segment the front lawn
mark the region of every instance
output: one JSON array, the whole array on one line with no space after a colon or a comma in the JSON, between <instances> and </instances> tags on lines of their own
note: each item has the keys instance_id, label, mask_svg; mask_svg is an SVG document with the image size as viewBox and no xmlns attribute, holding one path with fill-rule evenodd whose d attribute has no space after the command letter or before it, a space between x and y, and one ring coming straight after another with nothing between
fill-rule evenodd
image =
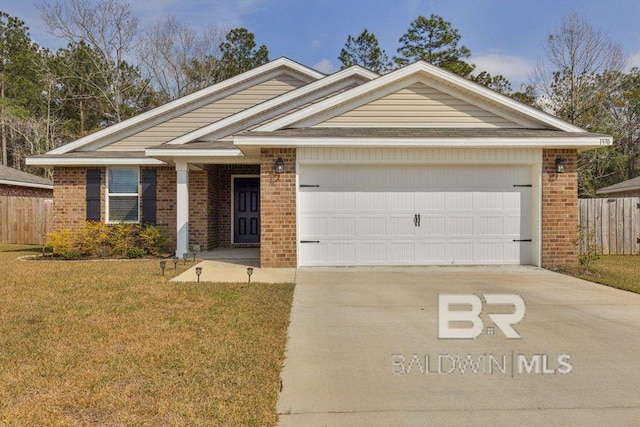
<instances>
[{"instance_id":1,"label":"front lawn","mask_svg":"<svg viewBox=\"0 0 640 427\"><path fill-rule=\"evenodd\" d=\"M37 248L0 245L0 425L118 425L274 425L278 419L275 410L293 289L293 285L206 283L172 283L167 279L174 276L173 264L168 262L167 277L161 277L158 261L17 261L17 257L37 252ZM181 262L178 273L186 269Z\"/></svg>"},{"instance_id":2,"label":"front lawn","mask_svg":"<svg viewBox=\"0 0 640 427\"><path fill-rule=\"evenodd\" d=\"M606 256L602 256L592 264L589 274L583 273L576 274L576 276L586 280L629 291L640 293L640 256L624 256L610 255Z\"/></svg>"}]
</instances>

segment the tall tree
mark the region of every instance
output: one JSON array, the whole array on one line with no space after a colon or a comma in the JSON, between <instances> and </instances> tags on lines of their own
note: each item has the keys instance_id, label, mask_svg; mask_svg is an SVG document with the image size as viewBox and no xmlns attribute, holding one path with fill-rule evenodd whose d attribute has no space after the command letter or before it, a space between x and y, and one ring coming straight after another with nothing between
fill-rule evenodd
<instances>
[{"instance_id":1,"label":"tall tree","mask_svg":"<svg viewBox=\"0 0 640 427\"><path fill-rule=\"evenodd\" d=\"M399 39L400 46L398 50L399 55L393 59L398 65L402 66L415 61L422 60L468 78L475 67L463 60L471 55L470 51L465 45L459 46L459 42L461 37L457 29L453 28L452 24L437 15L433 14L428 18L420 16L410 24L409 30Z\"/></svg>"},{"instance_id":2,"label":"tall tree","mask_svg":"<svg viewBox=\"0 0 640 427\"><path fill-rule=\"evenodd\" d=\"M384 74L392 70L393 66L385 51L379 47L379 43L375 35L364 28L362 33L356 38L348 34L347 41L338 58L342 64L341 69L347 68L354 65L358 65L375 72L379 74Z\"/></svg>"},{"instance_id":3,"label":"tall tree","mask_svg":"<svg viewBox=\"0 0 640 427\"><path fill-rule=\"evenodd\" d=\"M532 81L544 108L561 118L593 132L607 132L607 113L606 104L610 94L618 90L627 58L621 46L613 41L600 29L593 26L583 18L573 12L562 18L557 28L548 37L545 47L545 59L537 65L532 76ZM605 185L615 175L614 168L616 149L591 150L581 153L578 160L579 192L580 196L593 196L596 189Z\"/></svg>"},{"instance_id":4,"label":"tall tree","mask_svg":"<svg viewBox=\"0 0 640 427\"><path fill-rule=\"evenodd\" d=\"M225 40L220 45L221 58L217 81L221 81L250 70L269 61L268 56L268 48L264 45L257 47L254 34L244 28L237 28L232 30L225 36Z\"/></svg>"},{"instance_id":5,"label":"tall tree","mask_svg":"<svg viewBox=\"0 0 640 427\"><path fill-rule=\"evenodd\" d=\"M511 83L502 74L492 75L488 71L483 71L478 74L471 77L473 81L503 94L508 95L512 92Z\"/></svg>"},{"instance_id":6,"label":"tall tree","mask_svg":"<svg viewBox=\"0 0 640 427\"><path fill-rule=\"evenodd\" d=\"M38 54L38 47L30 38L28 29L23 21L0 11L0 131L2 164L8 165L9 149L11 144L8 126L9 119L15 115L26 114L30 111L36 112L42 106L39 102L40 90L40 80L35 71L40 58Z\"/></svg>"},{"instance_id":7,"label":"tall tree","mask_svg":"<svg viewBox=\"0 0 640 427\"><path fill-rule=\"evenodd\" d=\"M143 64L145 74L149 76L162 98L168 101L184 96L215 82L221 43L224 35L229 31L224 31L212 26L201 33L197 33L191 26L171 16L157 22L142 37L138 50L139 61ZM194 67L197 62L200 66Z\"/></svg>"},{"instance_id":8,"label":"tall tree","mask_svg":"<svg viewBox=\"0 0 640 427\"><path fill-rule=\"evenodd\" d=\"M614 90L619 83L619 73L626 65L627 57L620 45L614 42L600 29L593 26L586 20L575 13L568 13L560 22L557 28L550 34L544 47L546 56L535 68L532 81L539 95L543 97L547 106L556 115L574 124L587 127L593 124L590 116L603 105L595 101L602 98L603 94Z\"/></svg>"},{"instance_id":9,"label":"tall tree","mask_svg":"<svg viewBox=\"0 0 640 427\"><path fill-rule=\"evenodd\" d=\"M109 107L107 114L109 123L114 123L128 118L131 102L130 93L141 86L137 76L132 71L132 66L127 63L127 58L132 57L135 40L138 34L138 19L132 15L131 6L127 3L122 3L117 0L74 0L60 1L54 3L44 2L39 7L43 21L49 33L74 45L85 44L95 51L93 66L105 86L100 88L103 100Z\"/></svg>"}]
</instances>

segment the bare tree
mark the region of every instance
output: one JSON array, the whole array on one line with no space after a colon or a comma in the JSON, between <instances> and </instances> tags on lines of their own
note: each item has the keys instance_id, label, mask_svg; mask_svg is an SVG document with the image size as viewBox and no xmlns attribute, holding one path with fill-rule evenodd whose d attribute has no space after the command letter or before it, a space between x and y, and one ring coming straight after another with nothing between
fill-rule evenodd
<instances>
[{"instance_id":1,"label":"bare tree","mask_svg":"<svg viewBox=\"0 0 640 427\"><path fill-rule=\"evenodd\" d=\"M545 107L558 116L577 125L588 127L592 124L592 115L598 104L596 101L619 84L619 72L625 68L628 59L621 46L613 41L600 29L593 26L587 21L575 13L569 13L561 21L553 33L549 35L544 49L545 58L536 65L531 77L532 82Z\"/></svg>"},{"instance_id":2,"label":"bare tree","mask_svg":"<svg viewBox=\"0 0 640 427\"><path fill-rule=\"evenodd\" d=\"M199 35L190 26L172 16L156 22L142 38L138 48L139 61L143 64L145 73L152 81L157 90L169 100L181 97L202 88L201 82L209 82L215 80L215 74L217 70L217 62L220 56L219 46L228 30L212 26ZM199 67L194 67L195 63L203 65ZM195 77L194 72L200 74Z\"/></svg>"},{"instance_id":3,"label":"bare tree","mask_svg":"<svg viewBox=\"0 0 640 427\"><path fill-rule=\"evenodd\" d=\"M75 45L86 44L97 53L95 61L93 65L104 83L104 87L100 88L103 100L109 104L115 121L123 120L126 98L125 93L131 90L133 84L127 76L131 69L125 61L133 55L134 51L135 39L138 33L138 19L132 15L132 11L129 3L122 3L117 0L70 0L66 1L45 2L38 6L44 23L49 33Z\"/></svg>"}]
</instances>

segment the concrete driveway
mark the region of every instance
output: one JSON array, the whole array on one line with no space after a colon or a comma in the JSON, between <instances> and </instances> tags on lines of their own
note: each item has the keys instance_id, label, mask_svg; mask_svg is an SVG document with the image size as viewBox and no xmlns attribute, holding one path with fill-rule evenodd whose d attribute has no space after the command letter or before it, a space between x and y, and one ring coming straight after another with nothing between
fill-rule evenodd
<instances>
[{"instance_id":1,"label":"concrete driveway","mask_svg":"<svg viewBox=\"0 0 640 427\"><path fill-rule=\"evenodd\" d=\"M640 295L612 289L533 267L485 267L437 268L372 268L302 269L298 271L285 365L282 374L283 386L277 406L282 426L367 425L637 425L640 419ZM515 311L511 305L486 306L482 314L483 332L477 339L438 339L438 294L517 294L525 300L526 316L512 327L521 335L521 339L507 339L485 314L489 312L509 313ZM449 323L453 327L468 327L468 323ZM468 310L469 306L454 306L450 310Z\"/></svg>"}]
</instances>

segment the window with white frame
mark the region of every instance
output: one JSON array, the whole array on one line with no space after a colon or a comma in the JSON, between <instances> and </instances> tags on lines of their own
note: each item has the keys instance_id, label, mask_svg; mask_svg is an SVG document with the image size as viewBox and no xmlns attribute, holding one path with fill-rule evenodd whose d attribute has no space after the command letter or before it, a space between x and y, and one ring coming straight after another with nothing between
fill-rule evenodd
<instances>
[{"instance_id":1,"label":"window with white frame","mask_svg":"<svg viewBox=\"0 0 640 427\"><path fill-rule=\"evenodd\" d=\"M139 222L139 168L109 168L107 172L107 198L106 202L107 208L107 222L114 223L126 222L133 223Z\"/></svg>"}]
</instances>

